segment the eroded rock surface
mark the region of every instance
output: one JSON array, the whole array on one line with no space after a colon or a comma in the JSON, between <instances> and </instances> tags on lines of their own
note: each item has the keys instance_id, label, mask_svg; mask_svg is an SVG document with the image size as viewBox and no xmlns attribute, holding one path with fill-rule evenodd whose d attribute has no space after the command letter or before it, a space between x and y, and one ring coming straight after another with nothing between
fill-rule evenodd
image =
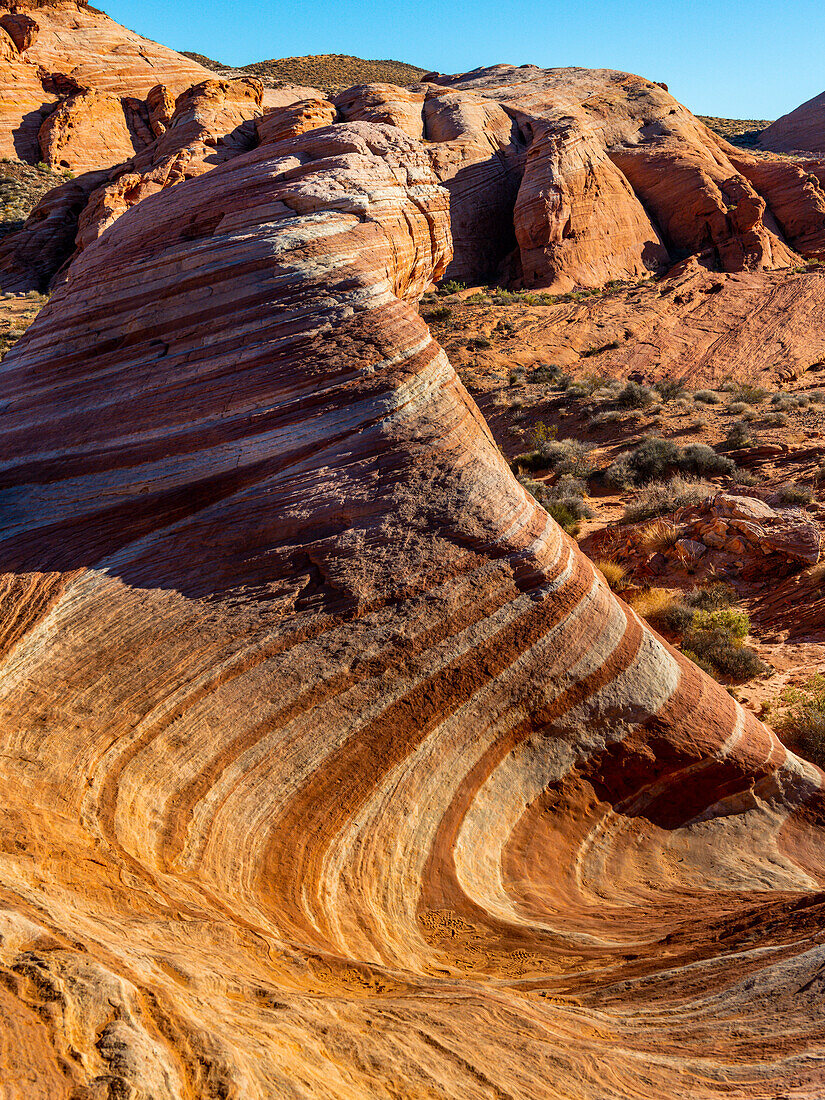
<instances>
[{"instance_id":1,"label":"eroded rock surface","mask_svg":"<svg viewBox=\"0 0 825 1100\"><path fill-rule=\"evenodd\" d=\"M65 167L77 172L113 166L140 148L140 136L130 127L129 106L122 101L132 98L144 101L152 88L163 83L175 94L212 75L198 64L113 22L103 13L78 0L57 0L53 2L16 4L0 20L0 156L15 157L33 164L43 159L53 167Z\"/></svg>"},{"instance_id":2,"label":"eroded rock surface","mask_svg":"<svg viewBox=\"0 0 825 1100\"><path fill-rule=\"evenodd\" d=\"M2 734L3 1088L11 1098L148 1094L154 1097L456 1097L566 1098L815 1096L823 1089L823 779L618 601L583 555L514 479L478 411L416 310L417 297L449 264L449 198L421 144L394 127L361 120L255 148L134 206L74 260L66 282L0 366Z\"/></svg>"},{"instance_id":3,"label":"eroded rock surface","mask_svg":"<svg viewBox=\"0 0 825 1100\"><path fill-rule=\"evenodd\" d=\"M362 121L393 125L418 142L450 195L450 216L454 253L447 276L475 283L498 278L513 286L536 287L559 292L662 273L693 256L703 267L730 273L783 270L825 253L825 171L819 163L796 165L763 160L733 148L675 101L661 85L630 74L601 70L494 67L453 77L430 74L413 90L382 84L359 86L337 96L334 103L310 94L272 108L262 99L258 141L280 141L333 122ZM77 147L76 163L91 168L101 157L87 133L96 112L119 111L110 94L80 91L69 94L43 125L40 138L50 158L60 164L72 161L67 151ZM154 87L146 101L133 101L122 126L108 125L116 150L149 149L148 157L127 169L153 177L133 187L135 195L153 193L154 161L168 154L171 137L160 152L152 147L169 121L168 92ZM220 119L210 122L211 139L225 145L222 158L245 149L220 133ZM165 97L166 109L159 111L152 98Z\"/></svg>"}]
</instances>

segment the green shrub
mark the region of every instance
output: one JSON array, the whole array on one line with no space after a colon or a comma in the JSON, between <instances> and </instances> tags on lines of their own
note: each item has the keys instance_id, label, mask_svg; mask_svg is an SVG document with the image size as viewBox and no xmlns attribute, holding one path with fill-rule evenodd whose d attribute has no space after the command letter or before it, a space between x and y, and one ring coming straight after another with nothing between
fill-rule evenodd
<instances>
[{"instance_id":1,"label":"green shrub","mask_svg":"<svg viewBox=\"0 0 825 1100\"><path fill-rule=\"evenodd\" d=\"M627 408L645 408L653 403L654 397L653 390L647 386L641 385L635 382L628 382L621 391L616 399L618 404L622 407Z\"/></svg>"},{"instance_id":2,"label":"green shrub","mask_svg":"<svg viewBox=\"0 0 825 1100\"><path fill-rule=\"evenodd\" d=\"M737 450L754 446L754 440L747 424L742 421L736 421L729 429L725 439L719 446L719 450L724 451Z\"/></svg>"},{"instance_id":3,"label":"green shrub","mask_svg":"<svg viewBox=\"0 0 825 1100\"><path fill-rule=\"evenodd\" d=\"M463 290L467 289L466 283L451 279L439 285L438 290L440 294L447 295L451 295Z\"/></svg>"},{"instance_id":4,"label":"green shrub","mask_svg":"<svg viewBox=\"0 0 825 1100\"><path fill-rule=\"evenodd\" d=\"M742 683L766 671L768 667L755 651L742 644L750 629L750 621L745 612L729 606L710 610L695 610L692 626L683 635L683 651L707 671L719 678Z\"/></svg>"},{"instance_id":5,"label":"green shrub","mask_svg":"<svg viewBox=\"0 0 825 1100\"><path fill-rule=\"evenodd\" d=\"M634 450L621 454L608 469L606 475L608 482L619 487L625 487L666 480L677 472L695 477L733 476L737 469L731 460L719 455L710 446L694 443L681 447L672 441L648 435Z\"/></svg>"},{"instance_id":6,"label":"green shrub","mask_svg":"<svg viewBox=\"0 0 825 1100\"><path fill-rule=\"evenodd\" d=\"M552 383L558 380L561 373L560 368L556 365L547 365L541 364L531 369L527 374L527 381L531 383Z\"/></svg>"},{"instance_id":7,"label":"green shrub","mask_svg":"<svg viewBox=\"0 0 825 1100\"><path fill-rule=\"evenodd\" d=\"M446 305L435 306L429 307L422 313L422 317L427 321L446 321L452 317L452 309Z\"/></svg>"},{"instance_id":8,"label":"green shrub","mask_svg":"<svg viewBox=\"0 0 825 1100\"><path fill-rule=\"evenodd\" d=\"M803 506L811 503L813 496L812 490L809 486L787 483L778 487L777 492L779 503L784 505Z\"/></svg>"},{"instance_id":9,"label":"green shrub","mask_svg":"<svg viewBox=\"0 0 825 1100\"><path fill-rule=\"evenodd\" d=\"M745 612L731 606L726 606L715 609L696 609L693 626L699 630L719 630L738 640L744 639L750 631L750 621L748 616Z\"/></svg>"},{"instance_id":10,"label":"green shrub","mask_svg":"<svg viewBox=\"0 0 825 1100\"><path fill-rule=\"evenodd\" d=\"M675 379L665 378L654 383L654 387L664 402L668 402L682 396L685 392L685 385L680 381Z\"/></svg>"},{"instance_id":11,"label":"green shrub","mask_svg":"<svg viewBox=\"0 0 825 1100\"><path fill-rule=\"evenodd\" d=\"M822 768L825 768L825 676L817 674L800 687L786 689L782 697L782 702L787 708L774 723L777 732L790 746Z\"/></svg>"},{"instance_id":12,"label":"green shrub","mask_svg":"<svg viewBox=\"0 0 825 1100\"><path fill-rule=\"evenodd\" d=\"M736 603L738 597L735 589L725 582L717 581L695 588L685 596L686 603L692 608L705 611L712 611L731 606Z\"/></svg>"},{"instance_id":13,"label":"green shrub","mask_svg":"<svg viewBox=\"0 0 825 1100\"><path fill-rule=\"evenodd\" d=\"M523 477L519 478L520 482L564 530L573 536L577 534L582 519L590 517L592 513L584 501L585 484L581 480L564 474L552 485Z\"/></svg>"}]
</instances>

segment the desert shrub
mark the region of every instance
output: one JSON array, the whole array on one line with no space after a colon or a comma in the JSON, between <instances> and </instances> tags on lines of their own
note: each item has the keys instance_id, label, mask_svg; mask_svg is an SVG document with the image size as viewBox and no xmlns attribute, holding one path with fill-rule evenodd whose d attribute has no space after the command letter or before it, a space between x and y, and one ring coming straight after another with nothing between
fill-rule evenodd
<instances>
[{"instance_id":1,"label":"desert shrub","mask_svg":"<svg viewBox=\"0 0 825 1100\"><path fill-rule=\"evenodd\" d=\"M716 581L694 589L685 595L685 601L689 607L699 610L712 611L732 606L737 602L737 592L731 585L721 581Z\"/></svg>"},{"instance_id":2,"label":"desert shrub","mask_svg":"<svg viewBox=\"0 0 825 1100\"><path fill-rule=\"evenodd\" d=\"M663 552L673 546L681 536L680 528L673 523L657 517L654 522L648 524L637 535L635 540L638 548L648 553Z\"/></svg>"},{"instance_id":3,"label":"desert shrub","mask_svg":"<svg viewBox=\"0 0 825 1100\"><path fill-rule=\"evenodd\" d=\"M527 373L527 381L531 383L551 383L557 380L561 372L559 367L554 364L550 365L540 364L530 369Z\"/></svg>"},{"instance_id":4,"label":"desert shrub","mask_svg":"<svg viewBox=\"0 0 825 1100\"><path fill-rule=\"evenodd\" d=\"M618 395L616 399L617 403L622 407L627 408L645 408L653 403L654 398L653 391L650 387L633 382L628 382Z\"/></svg>"},{"instance_id":5,"label":"desert shrub","mask_svg":"<svg viewBox=\"0 0 825 1100\"><path fill-rule=\"evenodd\" d=\"M810 392L808 395L810 402L819 404L825 402L825 390L818 389Z\"/></svg>"},{"instance_id":6,"label":"desert shrub","mask_svg":"<svg viewBox=\"0 0 825 1100\"><path fill-rule=\"evenodd\" d=\"M719 450L723 451L736 450L754 446L754 439L750 430L745 422L740 420L731 425L724 440L719 446Z\"/></svg>"},{"instance_id":7,"label":"desert shrub","mask_svg":"<svg viewBox=\"0 0 825 1100\"><path fill-rule=\"evenodd\" d=\"M487 349L491 347L492 343L487 337L480 336L473 339L469 342L468 347L479 349Z\"/></svg>"},{"instance_id":8,"label":"desert shrub","mask_svg":"<svg viewBox=\"0 0 825 1100\"><path fill-rule=\"evenodd\" d=\"M768 396L768 391L762 387L744 383L733 383L732 388L727 385L723 388L734 395L737 402L751 406L761 404Z\"/></svg>"},{"instance_id":9,"label":"desert shrub","mask_svg":"<svg viewBox=\"0 0 825 1100\"><path fill-rule=\"evenodd\" d=\"M733 476L737 473L734 461L717 454L713 448L706 444L696 443L691 443L682 448L679 465L680 473L702 477L725 476Z\"/></svg>"},{"instance_id":10,"label":"desert shrub","mask_svg":"<svg viewBox=\"0 0 825 1100\"><path fill-rule=\"evenodd\" d=\"M748 407L744 402L736 401L727 405L725 411L733 415L740 415L746 411Z\"/></svg>"},{"instance_id":11,"label":"desert shrub","mask_svg":"<svg viewBox=\"0 0 825 1100\"><path fill-rule=\"evenodd\" d=\"M451 279L439 285L438 290L440 294L447 295L451 295L467 289L466 284L464 282Z\"/></svg>"},{"instance_id":12,"label":"desert shrub","mask_svg":"<svg viewBox=\"0 0 825 1100\"><path fill-rule=\"evenodd\" d=\"M645 484L654 481L662 481L677 473L697 477L732 476L736 471L735 464L731 460L719 455L710 447L704 444L693 443L682 447L672 441L649 435L635 450L622 453L607 470L606 477L609 483L622 487Z\"/></svg>"},{"instance_id":13,"label":"desert shrub","mask_svg":"<svg viewBox=\"0 0 825 1100\"><path fill-rule=\"evenodd\" d=\"M608 559L597 560L596 565L602 573L609 587L615 592L621 592L627 585L627 573L625 568L618 562Z\"/></svg>"},{"instance_id":14,"label":"desert shrub","mask_svg":"<svg viewBox=\"0 0 825 1100\"><path fill-rule=\"evenodd\" d=\"M582 441L572 438L550 441L542 445L548 460L548 464L558 475L569 475L586 481L593 472L592 461L590 457L590 446Z\"/></svg>"},{"instance_id":15,"label":"desert shrub","mask_svg":"<svg viewBox=\"0 0 825 1100\"><path fill-rule=\"evenodd\" d=\"M509 373L508 380L508 384L510 387L523 385L524 381L524 374L522 368L517 368Z\"/></svg>"},{"instance_id":16,"label":"desert shrub","mask_svg":"<svg viewBox=\"0 0 825 1100\"><path fill-rule=\"evenodd\" d=\"M776 412L765 416L761 422L766 427L783 427L789 425L789 418L787 414L783 412Z\"/></svg>"},{"instance_id":17,"label":"desert shrub","mask_svg":"<svg viewBox=\"0 0 825 1100\"><path fill-rule=\"evenodd\" d=\"M652 623L674 605L676 599L673 594L662 588L651 586L634 595L629 601L631 607L642 617Z\"/></svg>"},{"instance_id":18,"label":"desert shrub","mask_svg":"<svg viewBox=\"0 0 825 1100\"><path fill-rule=\"evenodd\" d=\"M745 612L732 606L724 606L713 609L699 609L695 610L694 627L699 630L720 630L736 640L744 639L750 631L750 619Z\"/></svg>"},{"instance_id":19,"label":"desert shrub","mask_svg":"<svg viewBox=\"0 0 825 1100\"><path fill-rule=\"evenodd\" d=\"M590 390L585 383L579 380L570 383L566 389L566 395L572 399L578 399L590 396Z\"/></svg>"},{"instance_id":20,"label":"desert shrub","mask_svg":"<svg viewBox=\"0 0 825 1100\"><path fill-rule=\"evenodd\" d=\"M654 383L654 387L664 402L668 402L682 396L685 392L685 386L681 381L674 379L664 378Z\"/></svg>"},{"instance_id":21,"label":"desert shrub","mask_svg":"<svg viewBox=\"0 0 825 1100\"><path fill-rule=\"evenodd\" d=\"M825 676L818 673L799 687L787 688L780 699L786 709L774 723L776 730L788 744L819 766L825 769Z\"/></svg>"},{"instance_id":22,"label":"desert shrub","mask_svg":"<svg viewBox=\"0 0 825 1100\"><path fill-rule=\"evenodd\" d=\"M694 401L709 405L712 404L721 404L721 397L714 391L705 389L697 391L693 394Z\"/></svg>"},{"instance_id":23,"label":"desert shrub","mask_svg":"<svg viewBox=\"0 0 825 1100\"><path fill-rule=\"evenodd\" d=\"M680 637L691 627L694 615L693 611L685 605L682 599L674 599L671 604L660 611L652 622L656 629L667 634Z\"/></svg>"},{"instance_id":24,"label":"desert shrub","mask_svg":"<svg viewBox=\"0 0 825 1100\"><path fill-rule=\"evenodd\" d=\"M523 477L518 480L526 488L564 530L573 536L577 534L582 519L589 518L592 513L583 499L585 490L584 482L565 474L553 485Z\"/></svg>"},{"instance_id":25,"label":"desert shrub","mask_svg":"<svg viewBox=\"0 0 825 1100\"><path fill-rule=\"evenodd\" d=\"M710 610L695 610L692 626L683 635L683 652L718 678L739 682L748 681L768 668L755 651L742 644L750 629L750 621L745 612L729 606Z\"/></svg>"},{"instance_id":26,"label":"desert shrub","mask_svg":"<svg viewBox=\"0 0 825 1100\"><path fill-rule=\"evenodd\" d=\"M532 439L534 447L540 447L544 444L555 440L558 433L557 427L553 425L548 425L543 421L537 421L533 428Z\"/></svg>"},{"instance_id":27,"label":"desert shrub","mask_svg":"<svg viewBox=\"0 0 825 1100\"><path fill-rule=\"evenodd\" d=\"M597 414L592 421L593 425L602 425L611 424L619 422L623 419L623 415L622 411L615 409L608 409Z\"/></svg>"},{"instance_id":28,"label":"desert shrub","mask_svg":"<svg viewBox=\"0 0 825 1100\"><path fill-rule=\"evenodd\" d=\"M429 322L436 321L446 321L452 317L452 308L446 305L429 306L422 315L425 320Z\"/></svg>"},{"instance_id":29,"label":"desert shrub","mask_svg":"<svg viewBox=\"0 0 825 1100\"><path fill-rule=\"evenodd\" d=\"M682 507L697 505L718 491L712 483L699 479L691 479L677 475L665 482L653 483L643 488L625 505L622 518L624 522L638 522L646 519L664 515Z\"/></svg>"},{"instance_id":30,"label":"desert shrub","mask_svg":"<svg viewBox=\"0 0 825 1100\"><path fill-rule=\"evenodd\" d=\"M779 503L784 505L803 506L811 503L813 496L812 490L809 486L790 483L786 483L778 487L777 492Z\"/></svg>"}]
</instances>

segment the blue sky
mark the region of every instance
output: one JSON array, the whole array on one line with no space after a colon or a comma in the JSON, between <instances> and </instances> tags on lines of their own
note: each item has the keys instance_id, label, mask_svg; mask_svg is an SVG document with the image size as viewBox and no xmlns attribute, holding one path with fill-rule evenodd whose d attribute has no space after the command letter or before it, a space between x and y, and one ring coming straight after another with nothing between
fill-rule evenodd
<instances>
[{"instance_id":1,"label":"blue sky","mask_svg":"<svg viewBox=\"0 0 825 1100\"><path fill-rule=\"evenodd\" d=\"M317 53L345 53L370 58L392 58L445 72L457 72L500 61L549 67L575 65L621 69L668 83L671 93L697 113L742 118L774 118L825 90L825 4L820 0L638 0L576 0L532 2L525 0L395 0L283 0L268 3L252 0L97 0L111 17L142 34L177 49L190 49L236 65L269 58Z\"/></svg>"}]
</instances>

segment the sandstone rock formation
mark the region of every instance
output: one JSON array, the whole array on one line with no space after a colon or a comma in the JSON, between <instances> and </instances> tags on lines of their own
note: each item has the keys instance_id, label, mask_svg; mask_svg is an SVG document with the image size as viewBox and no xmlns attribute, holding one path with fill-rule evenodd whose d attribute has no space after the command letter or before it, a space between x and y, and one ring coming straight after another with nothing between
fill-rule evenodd
<instances>
[{"instance_id":1,"label":"sandstone rock formation","mask_svg":"<svg viewBox=\"0 0 825 1100\"><path fill-rule=\"evenodd\" d=\"M440 182L449 190L454 255L447 276L477 282L500 277L511 283L559 292L667 271L692 255L705 267L731 273L791 268L804 257L825 256L825 186L813 167L768 163L732 147L697 120L659 85L629 74L600 70L495 67L453 77L430 74L412 91L384 84L361 85L337 96L333 104L319 96L303 97L308 106L280 105L289 112L259 123L259 140L279 140L334 121L366 121L393 125L421 143ZM90 103L117 108L96 93L70 96L44 125L43 142L53 160L75 144L91 165L100 158L80 126L66 132L74 116L91 117ZM148 106L140 140L147 146L156 138L157 126ZM134 120L120 132L121 152L141 127ZM145 163L153 163L161 153L150 151ZM135 193L151 193L152 187L137 186ZM139 103L132 114L140 120Z\"/></svg>"},{"instance_id":2,"label":"sandstone rock formation","mask_svg":"<svg viewBox=\"0 0 825 1100\"><path fill-rule=\"evenodd\" d=\"M151 114L150 123L161 135L139 155L110 171L87 173L49 192L34 210L23 231L7 240L0 250L0 279L8 289L25 290L46 286L56 271L79 249L93 241L127 209L159 190L200 174L250 148L265 137L256 135L256 123L261 113L261 83L249 77L232 81L211 79L189 89L178 98L170 118L170 102L160 87L150 99ZM282 123L283 132L302 132L295 124ZM272 112L270 117L279 118L283 112Z\"/></svg>"},{"instance_id":3,"label":"sandstone rock formation","mask_svg":"<svg viewBox=\"0 0 825 1100\"><path fill-rule=\"evenodd\" d=\"M131 124L128 100L144 101L152 88L164 83L174 95L212 75L199 65L118 25L83 0L58 0L16 4L0 19L0 156L16 157L32 164L44 159L49 165L78 171L110 167L139 150L145 143Z\"/></svg>"},{"instance_id":4,"label":"sandstone rock formation","mask_svg":"<svg viewBox=\"0 0 825 1100\"><path fill-rule=\"evenodd\" d=\"M822 773L791 755L750 713L661 641L611 593L589 562L512 477L481 416L415 309L417 296L450 262L448 194L438 183L426 148L394 127L360 120L258 147L138 204L81 253L40 317L0 366L2 737L2 1082L10 1099L115 1096L265 1098L511 1097L515 1100L816 1096L824 1087Z\"/></svg>"},{"instance_id":5,"label":"sandstone rock formation","mask_svg":"<svg viewBox=\"0 0 825 1100\"><path fill-rule=\"evenodd\" d=\"M775 121L760 134L759 143L763 148L779 152L804 152L808 151L825 153L825 91Z\"/></svg>"}]
</instances>

